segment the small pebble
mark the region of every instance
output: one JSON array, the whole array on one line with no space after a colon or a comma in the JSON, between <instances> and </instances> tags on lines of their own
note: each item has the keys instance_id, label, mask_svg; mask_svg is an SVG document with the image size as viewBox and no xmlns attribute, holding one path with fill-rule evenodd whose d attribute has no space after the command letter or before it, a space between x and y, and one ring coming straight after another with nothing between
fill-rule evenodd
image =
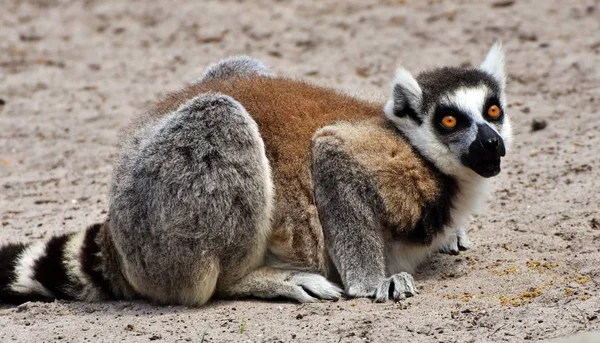
<instances>
[{"instance_id":1,"label":"small pebble","mask_svg":"<svg viewBox=\"0 0 600 343\"><path fill-rule=\"evenodd\" d=\"M531 131L533 132L542 130L546 128L547 126L547 122L544 120L540 120L534 119L532 122L531 127Z\"/></svg>"},{"instance_id":2,"label":"small pebble","mask_svg":"<svg viewBox=\"0 0 600 343\"><path fill-rule=\"evenodd\" d=\"M492 7L497 8L507 7L512 6L515 2L515 0L500 0L492 3Z\"/></svg>"}]
</instances>

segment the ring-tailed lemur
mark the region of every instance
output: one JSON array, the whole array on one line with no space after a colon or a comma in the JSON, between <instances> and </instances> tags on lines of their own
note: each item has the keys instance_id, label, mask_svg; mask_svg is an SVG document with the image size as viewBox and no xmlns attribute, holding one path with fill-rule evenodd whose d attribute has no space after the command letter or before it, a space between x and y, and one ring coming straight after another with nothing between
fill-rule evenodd
<instances>
[{"instance_id":1,"label":"ring-tailed lemur","mask_svg":"<svg viewBox=\"0 0 600 343\"><path fill-rule=\"evenodd\" d=\"M91 301L142 298L165 304L201 305L214 296L228 298L251 296L266 298L285 297L303 302L338 298L342 292L331 280L340 279L348 296L397 300L417 293L410 273L430 253L450 240L449 246L455 246L472 208L484 198L487 178L497 174L510 136L510 125L505 111L505 82L502 49L496 44L479 69L443 68L420 74L415 80L407 70L399 69L393 82L391 99L384 105L353 98L325 88L273 75L262 63L247 57L230 58L211 66L198 81L166 98L135 120L115 162L108 219L79 232L28 244L9 244L0 249L0 302L59 298Z\"/></svg>"}]
</instances>

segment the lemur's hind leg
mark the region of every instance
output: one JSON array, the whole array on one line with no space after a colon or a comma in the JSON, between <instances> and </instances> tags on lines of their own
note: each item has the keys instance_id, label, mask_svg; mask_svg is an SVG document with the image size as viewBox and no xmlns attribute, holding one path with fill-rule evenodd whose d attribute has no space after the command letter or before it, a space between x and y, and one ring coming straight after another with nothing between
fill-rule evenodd
<instances>
[{"instance_id":1,"label":"lemur's hind leg","mask_svg":"<svg viewBox=\"0 0 600 343\"><path fill-rule=\"evenodd\" d=\"M200 83L216 79L224 79L234 77L246 77L258 75L263 76L272 76L271 70L261 62L248 56L238 56L224 59L208 67L203 76L198 79L196 83Z\"/></svg>"},{"instance_id":2,"label":"lemur's hind leg","mask_svg":"<svg viewBox=\"0 0 600 343\"><path fill-rule=\"evenodd\" d=\"M255 122L241 105L230 97L215 93L205 93L187 102L174 112L138 129L123 148L116 164L111 192L110 229L117 250L122 258L125 277L138 293L159 303L201 305L209 299L219 284L236 282L261 265L270 232L270 217L272 210L273 186L263 143Z\"/></svg>"}]
</instances>

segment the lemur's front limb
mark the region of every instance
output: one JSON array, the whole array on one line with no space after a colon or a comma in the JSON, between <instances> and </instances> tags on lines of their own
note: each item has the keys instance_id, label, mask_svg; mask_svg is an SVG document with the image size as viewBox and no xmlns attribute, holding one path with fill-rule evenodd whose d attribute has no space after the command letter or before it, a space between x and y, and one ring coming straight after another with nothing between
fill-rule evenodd
<instances>
[{"instance_id":1,"label":"lemur's front limb","mask_svg":"<svg viewBox=\"0 0 600 343\"><path fill-rule=\"evenodd\" d=\"M361 167L344 149L340 140L331 134L322 131L314 137L312 164L315 198L329 254L341 277L347 295L354 297L369 297L381 302L389 299L398 300L414 295L416 291L412 276L405 272L386 277L385 245L381 223L382 205L379 194Z\"/></svg>"}]
</instances>

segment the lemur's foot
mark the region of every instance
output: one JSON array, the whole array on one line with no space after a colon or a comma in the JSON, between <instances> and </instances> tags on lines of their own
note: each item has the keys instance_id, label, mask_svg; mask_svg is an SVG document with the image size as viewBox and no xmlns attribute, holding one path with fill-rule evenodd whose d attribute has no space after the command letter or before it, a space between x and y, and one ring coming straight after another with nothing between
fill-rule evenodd
<instances>
[{"instance_id":1,"label":"lemur's foot","mask_svg":"<svg viewBox=\"0 0 600 343\"><path fill-rule=\"evenodd\" d=\"M300 272L292 275L289 280L293 286L292 287L292 297L302 303L317 302L321 300L338 300L341 296L343 291L338 287L330 282L324 277L320 275Z\"/></svg>"},{"instance_id":2,"label":"lemur's foot","mask_svg":"<svg viewBox=\"0 0 600 343\"><path fill-rule=\"evenodd\" d=\"M439 252L454 255L458 255L460 251L465 251L471 248L471 243L464 229L457 229L455 233L450 234L447 241L440 247Z\"/></svg>"},{"instance_id":3,"label":"lemur's foot","mask_svg":"<svg viewBox=\"0 0 600 343\"><path fill-rule=\"evenodd\" d=\"M418 294L418 292L414 284L414 278L408 273L402 272L382 280L374 284L369 285L361 284L350 286L347 291L346 294L351 297L365 297L374 298L375 302L385 302L389 300L400 301Z\"/></svg>"},{"instance_id":4,"label":"lemur's foot","mask_svg":"<svg viewBox=\"0 0 600 343\"><path fill-rule=\"evenodd\" d=\"M451 234L448 238L446 242L439 248L439 252L451 255L458 255L459 253L458 240L458 236L455 234Z\"/></svg>"},{"instance_id":5,"label":"lemur's foot","mask_svg":"<svg viewBox=\"0 0 600 343\"><path fill-rule=\"evenodd\" d=\"M380 284L375 295L375 302L384 302L388 300L400 301L417 294L418 292L414 284L413 276L408 273L402 272L390 277Z\"/></svg>"},{"instance_id":6,"label":"lemur's foot","mask_svg":"<svg viewBox=\"0 0 600 343\"><path fill-rule=\"evenodd\" d=\"M419 293L416 288L414 278L408 273L402 272L391 276L378 286L375 296L375 302L384 302L390 300L399 301L413 296Z\"/></svg>"},{"instance_id":7,"label":"lemur's foot","mask_svg":"<svg viewBox=\"0 0 600 343\"><path fill-rule=\"evenodd\" d=\"M458 249L461 251L465 251L471 248L472 243L471 242L468 238L468 237L465 230L463 229L462 229L457 232Z\"/></svg>"}]
</instances>

